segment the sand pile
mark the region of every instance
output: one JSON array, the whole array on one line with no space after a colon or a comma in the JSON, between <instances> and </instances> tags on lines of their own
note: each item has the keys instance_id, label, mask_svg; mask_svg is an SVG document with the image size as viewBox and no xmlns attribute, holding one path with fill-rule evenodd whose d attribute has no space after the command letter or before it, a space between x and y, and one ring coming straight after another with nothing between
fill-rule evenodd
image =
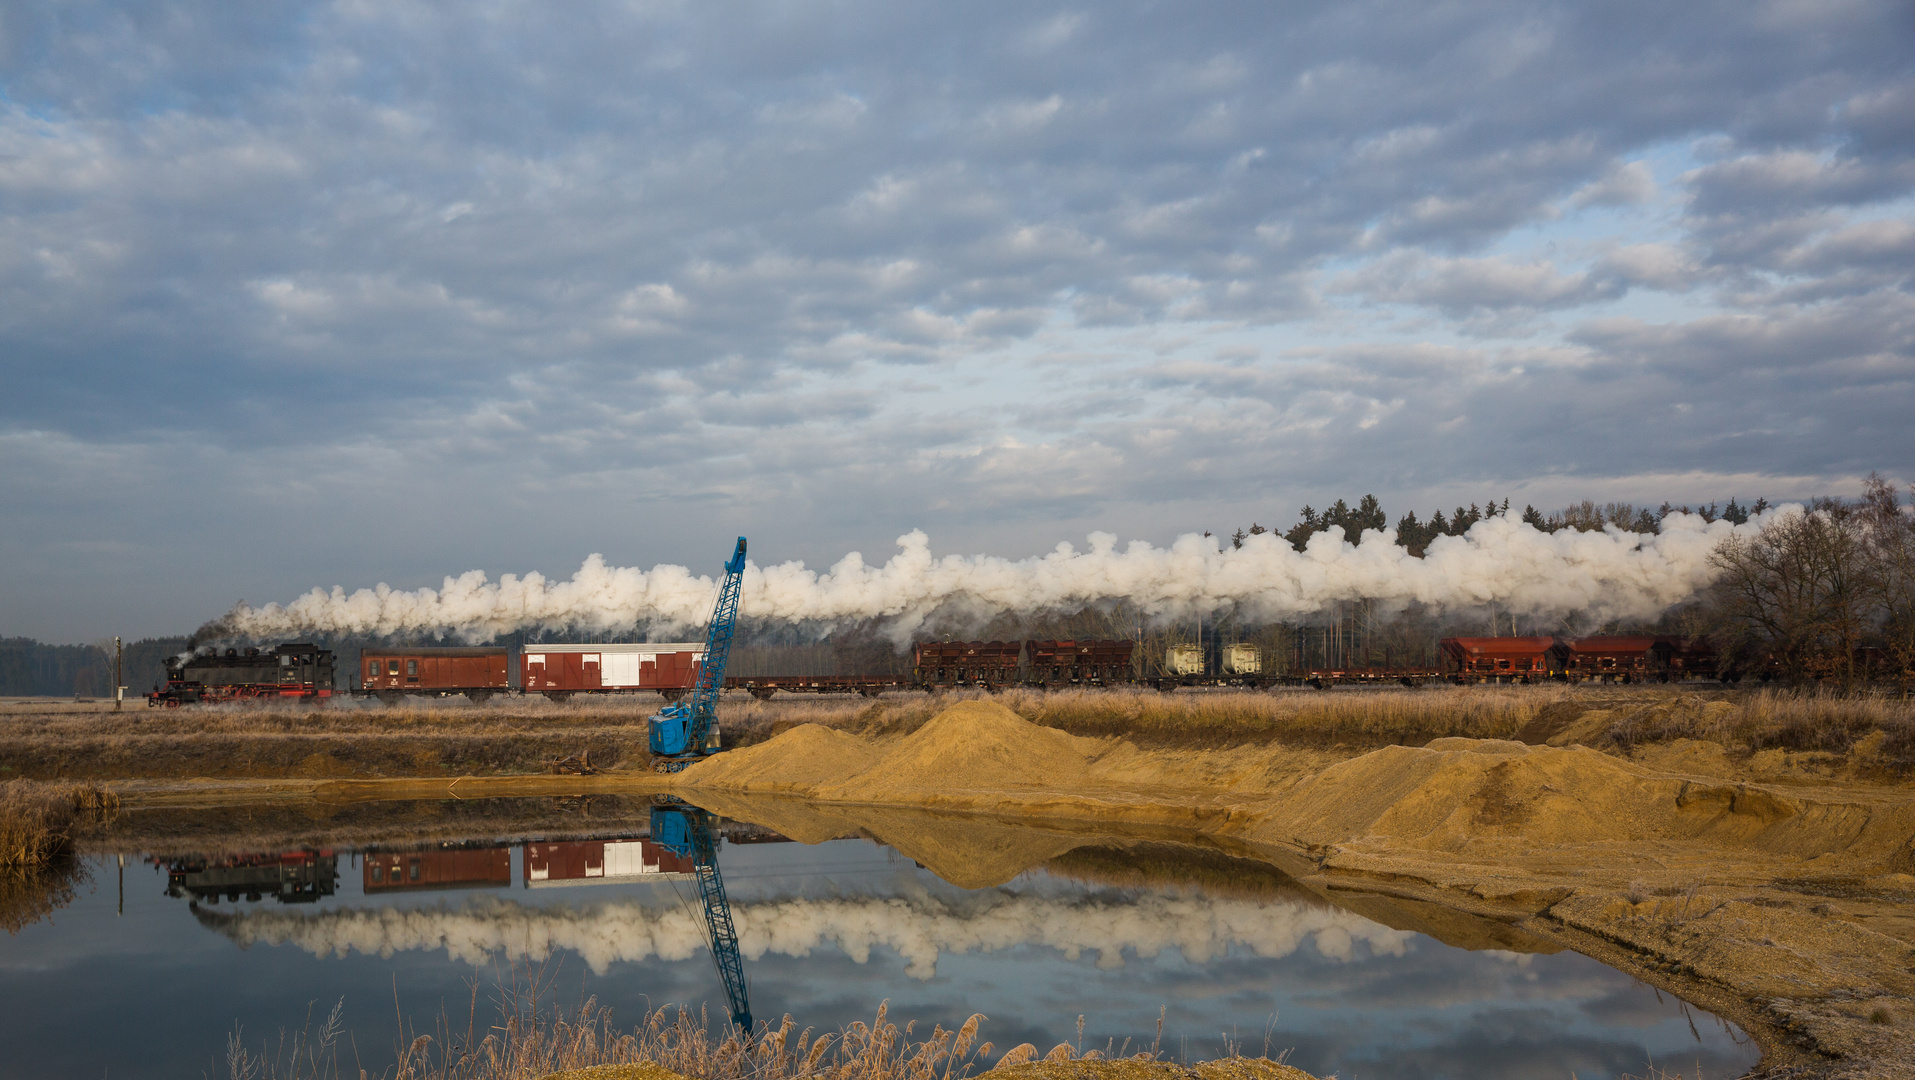
<instances>
[{"instance_id":1,"label":"sand pile","mask_svg":"<svg viewBox=\"0 0 1915 1080\"><path fill-rule=\"evenodd\" d=\"M1259 831L1267 837L1309 844L1452 852L1554 848L1583 844L1678 841L1749 848L1771 855L1881 873L1905 870L1914 856L1909 839L1915 831L1915 807L1802 798L1755 785L1673 775L1582 747L1527 746L1510 740L1437 739L1424 748L1390 747L1332 766L1281 797Z\"/></svg>"},{"instance_id":2,"label":"sand pile","mask_svg":"<svg viewBox=\"0 0 1915 1080\"><path fill-rule=\"evenodd\" d=\"M821 786L818 797L879 802L919 802L925 794L958 791L1003 791L1036 789L1069 792L1083 788L1089 767L1105 747L1099 740L1081 738L1030 723L1006 707L990 701L962 701L944 710L917 731L893 744L874 765L834 785Z\"/></svg>"},{"instance_id":3,"label":"sand pile","mask_svg":"<svg viewBox=\"0 0 1915 1080\"><path fill-rule=\"evenodd\" d=\"M727 752L693 766L681 775L687 788L787 794L838 802L932 804L943 794L955 792L1051 790L1070 793L1084 787L1090 766L1106 748L1104 743L1034 725L1003 706L989 701L963 701L946 708L916 732L897 740L871 741L817 725L798 726L758 746Z\"/></svg>"},{"instance_id":4,"label":"sand pile","mask_svg":"<svg viewBox=\"0 0 1915 1080\"><path fill-rule=\"evenodd\" d=\"M690 767L681 775L687 786L806 795L822 784L844 779L870 768L880 757L872 742L844 732L815 724L802 724L764 743L715 755Z\"/></svg>"}]
</instances>

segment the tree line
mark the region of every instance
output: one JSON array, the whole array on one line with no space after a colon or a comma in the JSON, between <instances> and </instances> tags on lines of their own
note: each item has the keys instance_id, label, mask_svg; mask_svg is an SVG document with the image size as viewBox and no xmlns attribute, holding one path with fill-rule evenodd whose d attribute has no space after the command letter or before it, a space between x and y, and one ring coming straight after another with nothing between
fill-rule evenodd
<instances>
[{"instance_id":1,"label":"tree line","mask_svg":"<svg viewBox=\"0 0 1915 1080\"><path fill-rule=\"evenodd\" d=\"M1597 503L1588 499L1547 515L1526 504L1519 519L1543 532L1552 533L1563 530L1596 531L1612 526L1628 532L1659 533L1662 520L1673 512L1697 514L1706 521L1725 520L1741 525L1772 506L1765 497L1745 506L1732 497L1725 503L1693 507L1664 502L1656 510L1626 502ZM1511 503L1508 498L1457 506L1447 517L1440 508L1422 520L1413 509L1396 520L1396 543L1415 557L1423 558L1430 543L1439 536L1460 536L1485 518L1509 515ZM1384 531L1389 519L1375 495L1364 495L1353 508L1341 498L1320 512L1308 504L1301 509L1298 521L1280 534L1298 551L1304 550L1311 536L1341 526L1347 541L1356 542L1365 530ZM1248 537L1273 531L1255 522L1246 530L1240 526L1229 538L1238 549Z\"/></svg>"}]
</instances>

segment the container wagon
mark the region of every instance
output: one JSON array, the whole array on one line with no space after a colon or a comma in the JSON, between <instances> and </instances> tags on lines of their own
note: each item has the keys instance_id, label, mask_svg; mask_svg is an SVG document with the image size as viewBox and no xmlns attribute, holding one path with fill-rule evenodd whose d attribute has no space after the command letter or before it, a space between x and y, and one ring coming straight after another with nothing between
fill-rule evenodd
<instances>
[{"instance_id":1,"label":"container wagon","mask_svg":"<svg viewBox=\"0 0 1915 1080\"><path fill-rule=\"evenodd\" d=\"M375 696L389 704L408 696L447 696L463 694L476 703L484 702L494 694L509 692L508 651L505 647L476 647L468 648L410 648L362 650L359 670L363 694Z\"/></svg>"},{"instance_id":2,"label":"container wagon","mask_svg":"<svg viewBox=\"0 0 1915 1080\"><path fill-rule=\"evenodd\" d=\"M683 696L693 688L704 653L704 643L574 644L527 645L521 657L521 689L526 694L539 693L560 702L578 693L658 692L671 701Z\"/></svg>"}]
</instances>

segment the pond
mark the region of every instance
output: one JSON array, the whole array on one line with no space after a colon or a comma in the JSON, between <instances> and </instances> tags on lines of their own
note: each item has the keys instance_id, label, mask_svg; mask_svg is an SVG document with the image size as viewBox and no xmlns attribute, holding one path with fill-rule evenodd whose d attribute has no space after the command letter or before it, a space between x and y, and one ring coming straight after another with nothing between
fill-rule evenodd
<instances>
[{"instance_id":1,"label":"pond","mask_svg":"<svg viewBox=\"0 0 1915 1080\"><path fill-rule=\"evenodd\" d=\"M1613 969L1495 923L1473 928L1378 898L1331 903L1264 863L1170 839L1046 837L1028 868L1001 862L1016 834L947 820L934 869L866 835L798 844L727 807L711 847L735 924L753 1014L828 1029L871 1017L884 1000L894 1020L951 1026L984 1012L983 1037L997 1045L1151 1047L1175 1061L1266 1051L1315 1074L1345 1077L1622 1077L1660 1069L1692 1076L1739 1076L1760 1056L1740 1030ZM225 1074L225 1041L235 1030L256 1047L340 1009L350 1040L343 1058L376 1074L394 1061L400 1015L425 1030L444 1014L463 1030L476 995L480 1029L495 1015L500 985L538 980L546 996L574 1003L593 995L626 1027L664 1003L707 1005L716 1024L728 1000L709 949L693 848L662 844L649 814L618 799L592 808L544 798L294 812L251 809L126 815L68 904L0 941L0 1032L9 1076L175 1077ZM904 844L925 859L923 826Z\"/></svg>"}]
</instances>

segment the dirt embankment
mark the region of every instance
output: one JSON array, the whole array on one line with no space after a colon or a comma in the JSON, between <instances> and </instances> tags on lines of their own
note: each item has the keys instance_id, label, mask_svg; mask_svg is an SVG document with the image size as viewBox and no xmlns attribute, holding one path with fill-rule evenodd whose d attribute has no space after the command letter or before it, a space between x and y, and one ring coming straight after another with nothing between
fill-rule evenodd
<instances>
[{"instance_id":1,"label":"dirt embankment","mask_svg":"<svg viewBox=\"0 0 1915 1080\"><path fill-rule=\"evenodd\" d=\"M678 779L686 793L720 811L728 800L777 795L792 834L841 835L879 807L1115 826L1188 828L1257 853L1340 901L1359 894L1446 907L1595 955L1742 1023L1763 1043L1768 1065L1804 1067L1816 1075L1915 1076L1915 786L1805 773L1756 780L1727 753L1709 755L1706 768L1680 767L1695 750L1670 745L1637 761L1579 746L1530 745L1516 740L1442 738L1421 747L1391 746L1356 756L1271 747L1224 754L1154 749L1044 729L989 701L954 705L908 735L863 739L820 728L796 728L774 739L697 765ZM964 852L944 851L893 823L884 839L960 883L984 884L1075 847L1067 832L974 830Z\"/></svg>"}]
</instances>

